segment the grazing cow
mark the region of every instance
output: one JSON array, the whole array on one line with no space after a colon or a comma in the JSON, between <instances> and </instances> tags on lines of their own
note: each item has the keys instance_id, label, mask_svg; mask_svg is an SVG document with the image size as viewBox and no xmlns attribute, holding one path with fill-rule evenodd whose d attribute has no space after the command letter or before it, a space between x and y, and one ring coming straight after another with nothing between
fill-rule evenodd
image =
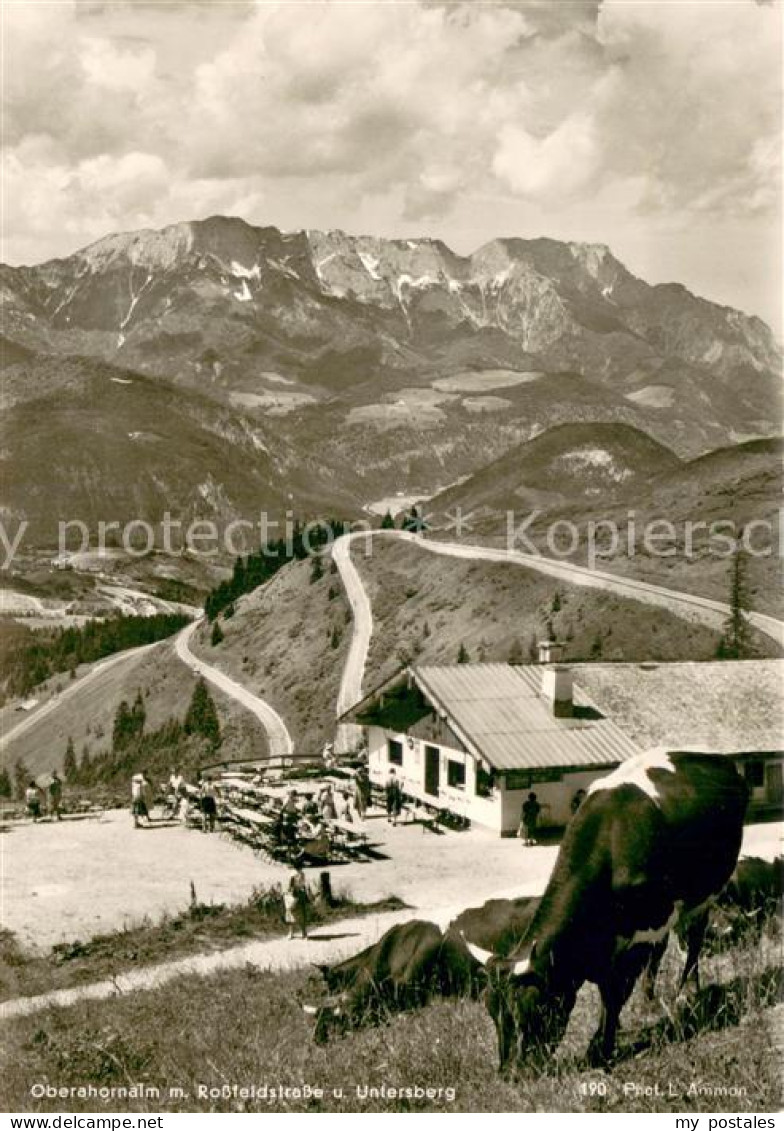
<instances>
[{"instance_id":1,"label":"grazing cow","mask_svg":"<svg viewBox=\"0 0 784 1131\"><path fill-rule=\"evenodd\" d=\"M369 1020L376 1021L387 1012L407 1009L423 1004L438 994L450 995L469 990L473 962L466 950L447 941L436 923L414 920L393 927L376 943L359 954L333 967L319 967L331 996L319 1005L303 1005L304 1010L316 1016L314 1038L317 1043L325 1043L334 1030L344 1032Z\"/></svg>"},{"instance_id":2,"label":"grazing cow","mask_svg":"<svg viewBox=\"0 0 784 1131\"><path fill-rule=\"evenodd\" d=\"M436 997L465 995L476 996L486 981L484 969L469 953L463 935L505 953L519 941L529 923L538 900L522 898L517 900L491 900L482 907L465 910L449 926L444 935L434 923L417 920L394 926L376 943L336 966L318 966L330 996L318 1005L303 1005L303 1009L316 1017L314 1037L317 1043L324 1043L334 1031L343 1031L388 1013L422 1005Z\"/></svg>"},{"instance_id":3,"label":"grazing cow","mask_svg":"<svg viewBox=\"0 0 784 1131\"><path fill-rule=\"evenodd\" d=\"M497 1029L501 1069L546 1056L561 1041L579 989L587 980L599 986L603 1015L587 1052L592 1063L605 1063L613 1053L619 1014L637 979L659 943L678 919L686 921L688 950L683 980L695 971L707 917L703 906L724 887L737 861L747 797L746 786L730 759L717 755L656 750L632 758L609 775L594 782L568 828L550 880L524 939L507 959L499 960L469 944L474 957L489 964L491 979L487 1003Z\"/></svg>"},{"instance_id":4,"label":"grazing cow","mask_svg":"<svg viewBox=\"0 0 784 1131\"><path fill-rule=\"evenodd\" d=\"M704 939L703 952L715 953L743 941L758 938L768 922L779 923L782 915L782 897L784 893L784 857L779 856L772 863L757 857L748 857L739 860L726 886L716 897L713 914ZM667 948L667 938L656 946L644 975L644 988L646 996L652 1000L655 995L655 985L661 961ZM683 926L675 929L679 942L683 945L686 941Z\"/></svg>"},{"instance_id":5,"label":"grazing cow","mask_svg":"<svg viewBox=\"0 0 784 1131\"><path fill-rule=\"evenodd\" d=\"M506 956L524 937L539 904L539 898L521 897L514 900L504 899L489 900L481 906L464 910L446 928L446 937L461 943L465 948L467 940L474 945L491 950L495 955Z\"/></svg>"},{"instance_id":6,"label":"grazing cow","mask_svg":"<svg viewBox=\"0 0 784 1131\"><path fill-rule=\"evenodd\" d=\"M767 923L772 920L777 923L781 918L784 889L784 857L780 856L771 862L755 857L747 857L740 860L724 890L717 899L718 914L716 927L707 940L709 944L724 944L733 943L751 935L759 936Z\"/></svg>"}]
</instances>

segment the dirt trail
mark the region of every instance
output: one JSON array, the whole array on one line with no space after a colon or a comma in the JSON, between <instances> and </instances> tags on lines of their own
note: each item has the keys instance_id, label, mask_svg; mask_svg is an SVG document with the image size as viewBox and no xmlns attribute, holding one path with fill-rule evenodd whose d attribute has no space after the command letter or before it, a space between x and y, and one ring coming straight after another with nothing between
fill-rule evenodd
<instances>
[{"instance_id":1,"label":"dirt trail","mask_svg":"<svg viewBox=\"0 0 784 1131\"><path fill-rule=\"evenodd\" d=\"M277 758L291 756L293 749L293 743L289 732L281 716L267 703L251 691L195 655L189 648L190 640L201 621L197 620L182 630L176 638L175 649L180 659L227 695L236 700L259 719L268 737L270 757Z\"/></svg>"},{"instance_id":2,"label":"dirt trail","mask_svg":"<svg viewBox=\"0 0 784 1131\"><path fill-rule=\"evenodd\" d=\"M479 842L469 834L454 834L441 843L448 860L438 862L434 874L425 875L426 862L423 848L433 844L415 828L387 829L388 847L399 860L390 857L388 864L403 880L398 892L413 905L401 910L335 921L315 929L308 940L278 938L249 942L222 951L185 957L127 972L97 982L35 996L13 999L0 1004L0 1020L29 1015L51 1007L65 1007L81 1000L103 1000L119 994L155 988L183 975L208 975L250 964L262 970L281 971L296 969L314 962L336 962L375 942L391 925L414 918L429 919L443 928L466 906L475 906L488 899L540 894L544 890L557 854L556 845L522 850L518 842L478 837ZM781 852L782 824L747 826L740 855L772 859ZM386 884L375 875L378 863L362 868L374 889ZM207 836L203 840L214 849L218 842ZM245 851L238 853L245 861L255 859ZM434 896L445 902L431 906Z\"/></svg>"},{"instance_id":3,"label":"dirt trail","mask_svg":"<svg viewBox=\"0 0 784 1131\"><path fill-rule=\"evenodd\" d=\"M13 739L17 738L61 706L64 701L81 692L88 685L98 679L109 670L120 663L134 662L146 653L157 646L160 642L155 642L137 648L124 650L96 664L91 670L60 693L33 710L21 721L0 734L0 750Z\"/></svg>"},{"instance_id":4,"label":"dirt trail","mask_svg":"<svg viewBox=\"0 0 784 1131\"><path fill-rule=\"evenodd\" d=\"M496 562L526 567L584 588L595 588L668 609L677 615L717 628L722 626L730 611L729 606L716 601L691 594L541 556L503 549L466 544L434 541L405 531L372 531L344 535L333 546L333 559L338 568L353 614L352 641L342 677L337 706L338 718L362 698L362 684L373 628L372 609L360 575L351 558L351 547L354 542L362 543L369 538L397 538L413 542L424 551L465 560ZM784 647L784 622L763 614L749 613L748 620L760 631Z\"/></svg>"},{"instance_id":5,"label":"dirt trail","mask_svg":"<svg viewBox=\"0 0 784 1131\"><path fill-rule=\"evenodd\" d=\"M334 922L318 930L308 940L279 938L249 943L220 952L191 956L119 974L110 979L35 996L13 999L0 1004L0 1019L5 1020L32 1014L51 1007L65 1007L82 1000L102 1000L125 993L156 988L178 977L189 975L205 976L220 971L241 968L249 964L264 970L277 971L288 970L314 962L334 962L371 943L393 924L415 916L415 911L407 910L368 917Z\"/></svg>"}]
</instances>

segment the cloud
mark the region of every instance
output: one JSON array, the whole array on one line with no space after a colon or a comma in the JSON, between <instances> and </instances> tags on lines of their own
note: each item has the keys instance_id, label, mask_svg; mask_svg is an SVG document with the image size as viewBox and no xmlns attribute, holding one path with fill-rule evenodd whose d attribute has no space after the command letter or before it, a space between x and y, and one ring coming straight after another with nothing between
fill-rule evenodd
<instances>
[{"instance_id":1,"label":"cloud","mask_svg":"<svg viewBox=\"0 0 784 1131\"><path fill-rule=\"evenodd\" d=\"M492 169L511 189L521 195L551 200L566 197L571 199L575 193L588 187L598 172L598 154L594 122L590 115L578 111L566 119L553 131L541 138L536 138L523 127L503 126Z\"/></svg>"},{"instance_id":2,"label":"cloud","mask_svg":"<svg viewBox=\"0 0 784 1131\"><path fill-rule=\"evenodd\" d=\"M172 221L209 210L239 213L255 221L354 227L363 216L388 230L423 221L448 237L453 215L476 217L463 225L485 232L496 220L485 201L503 197L510 217L547 216L553 233L605 223L608 240L615 229L664 223L687 231L696 216L705 224L776 216L780 199L780 9L750 0L576 0L570 3L535 0L488 5L441 3L311 3L272 3L207 5L191 0L163 5L147 0L6 6L5 148L15 195L6 241L11 257L61 253L109 229Z\"/></svg>"}]
</instances>

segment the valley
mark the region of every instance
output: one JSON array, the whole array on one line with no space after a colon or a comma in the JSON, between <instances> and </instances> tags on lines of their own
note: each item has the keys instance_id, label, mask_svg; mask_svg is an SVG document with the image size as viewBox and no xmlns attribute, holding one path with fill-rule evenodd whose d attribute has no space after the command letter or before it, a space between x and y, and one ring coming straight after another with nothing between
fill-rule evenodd
<instances>
[{"instance_id":1,"label":"valley","mask_svg":"<svg viewBox=\"0 0 784 1131\"><path fill-rule=\"evenodd\" d=\"M728 556L716 552L710 529L766 531L775 552L744 559L744 600L765 632L750 630L749 655L778 656L778 511L782 481L779 346L762 321L701 299L678 285L649 285L629 272L604 245L501 238L461 257L436 239L389 240L312 230L288 233L218 216L160 229L111 235L65 258L31 267L3 267L2 436L6 562L0 591L6 623L48 628L130 613L181 610L192 617L261 540L315 519L375 525L419 507L431 548L406 539L374 538L368 557L354 543L351 559L368 604L364 628L335 561L293 560L259 588L245 587L174 641L154 645L143 663L129 655L89 680L80 668L65 695L62 677L36 689L41 718L6 718L6 759L21 758L33 771L61 758L68 737L89 754L98 748L120 700L142 692L152 726L183 711L199 670L211 678L231 758L264 757L270 740L314 757L335 731L336 709L410 662L533 660L537 639L555 634L574 663L698 661L715 657L728 593ZM675 552L659 555L629 535L630 523L640 531L666 523L675 527ZM619 584L614 576L709 599L702 610ZM551 566L504 558L508 548L543 552ZM557 528L574 531L575 545L565 556L550 537ZM593 587L569 568L593 570Z\"/></svg>"}]
</instances>

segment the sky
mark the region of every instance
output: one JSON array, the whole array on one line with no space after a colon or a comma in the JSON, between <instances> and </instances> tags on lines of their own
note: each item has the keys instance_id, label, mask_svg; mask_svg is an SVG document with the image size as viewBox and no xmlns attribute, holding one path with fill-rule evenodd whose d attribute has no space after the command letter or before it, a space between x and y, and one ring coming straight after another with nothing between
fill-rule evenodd
<instances>
[{"instance_id":1,"label":"sky","mask_svg":"<svg viewBox=\"0 0 784 1131\"><path fill-rule=\"evenodd\" d=\"M464 254L501 235L605 242L630 270L651 282L679 281L706 297L762 316L781 335L781 0L456 0L265 2L261 0L114 0L2 0L3 261L19 265L65 255L111 231L131 230L224 213L285 229L330 228L387 236L437 236Z\"/></svg>"}]
</instances>

